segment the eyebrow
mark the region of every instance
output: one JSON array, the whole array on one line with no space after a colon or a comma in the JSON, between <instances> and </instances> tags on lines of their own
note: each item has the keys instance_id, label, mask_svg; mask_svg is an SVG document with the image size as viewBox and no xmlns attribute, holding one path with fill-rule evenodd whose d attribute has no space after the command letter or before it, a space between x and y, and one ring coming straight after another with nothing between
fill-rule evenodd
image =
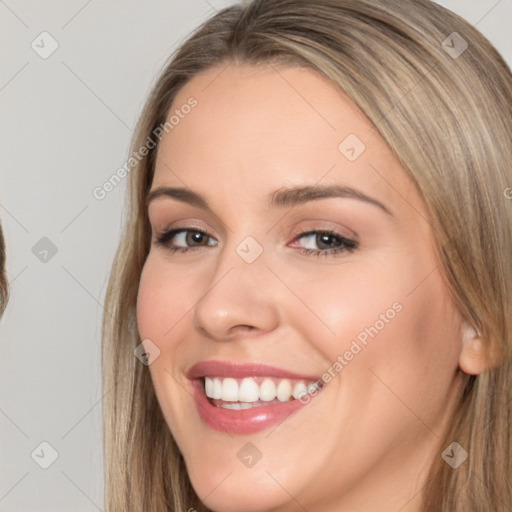
<instances>
[{"instance_id":1,"label":"eyebrow","mask_svg":"<svg viewBox=\"0 0 512 512\"><path fill-rule=\"evenodd\" d=\"M315 200L329 198L347 198L356 199L378 207L392 217L393 215L390 210L382 203L376 199L356 189L350 187L338 185L328 185L324 186L315 185L311 186L299 186L277 189L268 196L266 205L270 208L278 208L291 207ZM165 197L171 198L206 210L212 211L206 199L198 193L186 188L176 187L159 187L149 192L147 196L146 203L147 207L153 200Z\"/></svg>"}]
</instances>

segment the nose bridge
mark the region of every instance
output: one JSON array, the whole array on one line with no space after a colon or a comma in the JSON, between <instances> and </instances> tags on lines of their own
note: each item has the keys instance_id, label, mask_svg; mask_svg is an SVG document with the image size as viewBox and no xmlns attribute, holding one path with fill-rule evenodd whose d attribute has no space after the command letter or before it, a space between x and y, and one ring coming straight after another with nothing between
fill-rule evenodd
<instances>
[{"instance_id":1,"label":"nose bridge","mask_svg":"<svg viewBox=\"0 0 512 512\"><path fill-rule=\"evenodd\" d=\"M266 266L266 260L263 245L252 236L247 236L240 241L234 241L232 235L232 240L220 251L215 267L201 297L196 304L193 315L193 322L196 327L216 339L227 339L238 326L247 326L264 331L271 330L277 322L277 306L274 295L269 290L269 277L273 276Z\"/></svg>"}]
</instances>

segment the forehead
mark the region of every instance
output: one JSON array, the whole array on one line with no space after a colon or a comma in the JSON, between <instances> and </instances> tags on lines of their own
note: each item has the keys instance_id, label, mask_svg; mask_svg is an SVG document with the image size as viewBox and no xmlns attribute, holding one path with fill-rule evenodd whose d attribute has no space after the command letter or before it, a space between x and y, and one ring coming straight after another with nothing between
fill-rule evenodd
<instances>
[{"instance_id":1,"label":"forehead","mask_svg":"<svg viewBox=\"0 0 512 512\"><path fill-rule=\"evenodd\" d=\"M163 136L159 146L153 186L174 185L184 186L181 180L188 186L205 190L213 185L218 190L222 188L221 183L229 183L232 188L263 195L269 190L280 186L312 184L322 180L323 184L340 183L350 186L384 187L383 176L403 195L411 195L411 185L394 154L366 117L343 92L322 75L308 68L297 67L225 63L193 77L178 93L167 117L174 116L171 130ZM198 102L193 109L183 108L192 98ZM361 154L355 160L349 149Z\"/></svg>"}]
</instances>

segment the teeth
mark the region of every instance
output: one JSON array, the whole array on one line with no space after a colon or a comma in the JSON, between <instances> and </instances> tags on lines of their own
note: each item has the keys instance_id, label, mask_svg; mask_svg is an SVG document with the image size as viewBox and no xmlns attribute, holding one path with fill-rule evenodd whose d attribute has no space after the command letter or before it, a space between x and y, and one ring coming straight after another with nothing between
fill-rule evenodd
<instances>
[{"instance_id":1,"label":"teeth","mask_svg":"<svg viewBox=\"0 0 512 512\"><path fill-rule=\"evenodd\" d=\"M262 401L270 401L276 399L276 387L273 381L267 378L263 382L260 386L260 391L259 396Z\"/></svg>"},{"instance_id":2,"label":"teeth","mask_svg":"<svg viewBox=\"0 0 512 512\"><path fill-rule=\"evenodd\" d=\"M277 391L276 394L279 401L284 402L289 400L291 395L292 395L292 387L291 382L287 379L285 379L280 382L277 387Z\"/></svg>"},{"instance_id":3,"label":"teeth","mask_svg":"<svg viewBox=\"0 0 512 512\"><path fill-rule=\"evenodd\" d=\"M300 398L306 394L307 394L307 390L306 386L303 382L299 382L294 385L292 396L296 399Z\"/></svg>"},{"instance_id":4,"label":"teeth","mask_svg":"<svg viewBox=\"0 0 512 512\"><path fill-rule=\"evenodd\" d=\"M250 378L244 378L239 388L239 395L238 400L241 402L250 402L250 403L258 401L260 392L258 384L254 380Z\"/></svg>"},{"instance_id":5,"label":"teeth","mask_svg":"<svg viewBox=\"0 0 512 512\"><path fill-rule=\"evenodd\" d=\"M276 379L257 377L249 377L242 379L211 377L205 377L204 385L206 395L210 398L220 400L227 402L239 402L230 404L223 404L226 408L235 409L246 409L256 402L270 402L275 401L286 402L292 399L298 399L316 390L320 389L321 386L317 383L311 383L307 386L303 381L299 381L292 383L291 379Z\"/></svg>"},{"instance_id":6,"label":"teeth","mask_svg":"<svg viewBox=\"0 0 512 512\"><path fill-rule=\"evenodd\" d=\"M248 403L240 402L236 402L234 403L229 403L223 404L223 408L225 408L235 410L239 410L251 408L251 405Z\"/></svg>"},{"instance_id":7,"label":"teeth","mask_svg":"<svg viewBox=\"0 0 512 512\"><path fill-rule=\"evenodd\" d=\"M205 392L208 397L213 397L214 384L212 379L208 377L205 377Z\"/></svg>"},{"instance_id":8,"label":"teeth","mask_svg":"<svg viewBox=\"0 0 512 512\"><path fill-rule=\"evenodd\" d=\"M235 379L231 378L224 378L222 385L222 399L226 401L238 401L239 396L238 389L238 384Z\"/></svg>"},{"instance_id":9,"label":"teeth","mask_svg":"<svg viewBox=\"0 0 512 512\"><path fill-rule=\"evenodd\" d=\"M221 399L222 395L222 382L220 379L216 378L213 381L213 391L212 398L217 399Z\"/></svg>"}]
</instances>

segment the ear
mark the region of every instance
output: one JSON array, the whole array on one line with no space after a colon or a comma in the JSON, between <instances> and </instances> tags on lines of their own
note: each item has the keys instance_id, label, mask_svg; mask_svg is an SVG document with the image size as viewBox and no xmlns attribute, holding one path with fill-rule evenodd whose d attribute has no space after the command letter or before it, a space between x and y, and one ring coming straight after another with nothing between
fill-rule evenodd
<instances>
[{"instance_id":1,"label":"ear","mask_svg":"<svg viewBox=\"0 0 512 512\"><path fill-rule=\"evenodd\" d=\"M499 365L503 361L504 355L503 349L490 339L485 339L467 320L462 320L461 328L462 340L462 344L459 359L459 367L462 372L471 375L478 375L486 370Z\"/></svg>"},{"instance_id":2,"label":"ear","mask_svg":"<svg viewBox=\"0 0 512 512\"><path fill-rule=\"evenodd\" d=\"M478 331L474 328L465 320L462 321L462 344L459 359L459 367L464 373L472 375L477 375L483 372L488 365L486 361L484 341Z\"/></svg>"}]
</instances>

